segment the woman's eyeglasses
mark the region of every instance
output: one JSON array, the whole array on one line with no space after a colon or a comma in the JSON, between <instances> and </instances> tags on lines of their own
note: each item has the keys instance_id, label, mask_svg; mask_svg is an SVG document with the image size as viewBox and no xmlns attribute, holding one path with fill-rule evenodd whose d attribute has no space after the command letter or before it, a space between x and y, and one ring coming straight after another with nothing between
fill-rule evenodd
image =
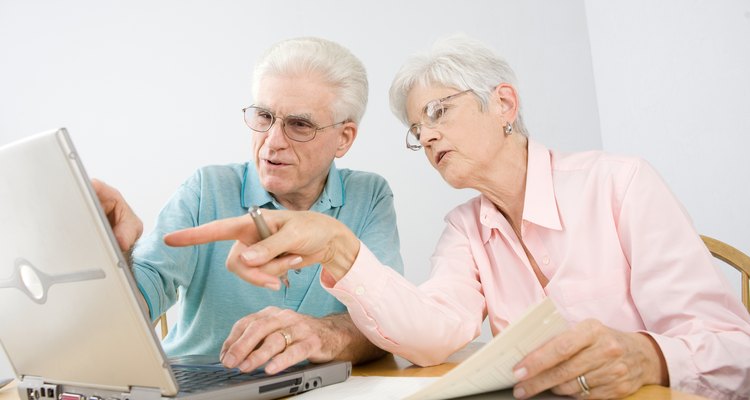
<instances>
[{"instance_id":1,"label":"woman's eyeglasses","mask_svg":"<svg viewBox=\"0 0 750 400\"><path fill-rule=\"evenodd\" d=\"M430 101L423 107L421 122L413 124L409 127L406 137L406 147L411 150L416 151L422 148L420 141L421 127L434 128L440 124L448 108L445 102L466 93L474 91L471 88L446 97Z\"/></svg>"}]
</instances>

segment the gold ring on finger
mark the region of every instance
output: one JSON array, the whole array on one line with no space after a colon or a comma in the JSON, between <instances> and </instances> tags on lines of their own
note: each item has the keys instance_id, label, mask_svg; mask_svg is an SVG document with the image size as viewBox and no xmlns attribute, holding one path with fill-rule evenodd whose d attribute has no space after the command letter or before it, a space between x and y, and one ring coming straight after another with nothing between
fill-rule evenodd
<instances>
[{"instance_id":1,"label":"gold ring on finger","mask_svg":"<svg viewBox=\"0 0 750 400\"><path fill-rule=\"evenodd\" d=\"M282 336L284 338L285 344L284 351L292 342L292 338L291 334L285 331L281 330L279 331L278 331Z\"/></svg>"},{"instance_id":2,"label":"gold ring on finger","mask_svg":"<svg viewBox=\"0 0 750 400\"><path fill-rule=\"evenodd\" d=\"M584 375L579 375L577 378L577 382L581 390L581 397L585 398L589 396L590 394L590 388L586 381L586 379Z\"/></svg>"}]
</instances>

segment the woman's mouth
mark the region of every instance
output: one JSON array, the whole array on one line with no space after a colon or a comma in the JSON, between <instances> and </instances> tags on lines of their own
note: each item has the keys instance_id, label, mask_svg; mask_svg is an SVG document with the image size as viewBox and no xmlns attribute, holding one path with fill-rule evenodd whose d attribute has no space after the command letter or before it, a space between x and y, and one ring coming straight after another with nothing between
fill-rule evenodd
<instances>
[{"instance_id":1,"label":"woman's mouth","mask_svg":"<svg viewBox=\"0 0 750 400\"><path fill-rule=\"evenodd\" d=\"M449 151L441 151L437 153L436 158L436 164L439 164L443 158L448 152Z\"/></svg>"}]
</instances>

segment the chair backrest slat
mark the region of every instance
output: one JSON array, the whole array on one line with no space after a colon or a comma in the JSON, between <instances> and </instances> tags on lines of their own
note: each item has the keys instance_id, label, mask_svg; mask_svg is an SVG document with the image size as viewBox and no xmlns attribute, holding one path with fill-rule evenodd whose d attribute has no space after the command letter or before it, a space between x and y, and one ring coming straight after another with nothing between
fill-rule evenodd
<instances>
[{"instance_id":1,"label":"chair backrest slat","mask_svg":"<svg viewBox=\"0 0 750 400\"><path fill-rule=\"evenodd\" d=\"M750 256L728 244L705 235L701 235L701 238L712 255L716 258L724 262L733 267L741 273L741 281L742 303L750 313Z\"/></svg>"}]
</instances>

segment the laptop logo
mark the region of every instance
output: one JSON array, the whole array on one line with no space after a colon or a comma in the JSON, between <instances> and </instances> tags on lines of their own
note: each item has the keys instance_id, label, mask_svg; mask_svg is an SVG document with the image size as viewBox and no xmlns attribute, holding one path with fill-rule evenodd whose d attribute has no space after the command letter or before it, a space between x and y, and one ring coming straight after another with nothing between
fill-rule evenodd
<instances>
[{"instance_id":1,"label":"laptop logo","mask_svg":"<svg viewBox=\"0 0 750 400\"><path fill-rule=\"evenodd\" d=\"M44 304L47 299L47 295L50 289L53 285L99 279L104 279L106 275L103 270L88 270L71 273L52 275L47 274L38 269L29 261L23 258L18 258L15 262L13 273L10 278L4 279L0 279L0 289L9 288L15 288L26 294L31 300L39 304Z\"/></svg>"}]
</instances>

